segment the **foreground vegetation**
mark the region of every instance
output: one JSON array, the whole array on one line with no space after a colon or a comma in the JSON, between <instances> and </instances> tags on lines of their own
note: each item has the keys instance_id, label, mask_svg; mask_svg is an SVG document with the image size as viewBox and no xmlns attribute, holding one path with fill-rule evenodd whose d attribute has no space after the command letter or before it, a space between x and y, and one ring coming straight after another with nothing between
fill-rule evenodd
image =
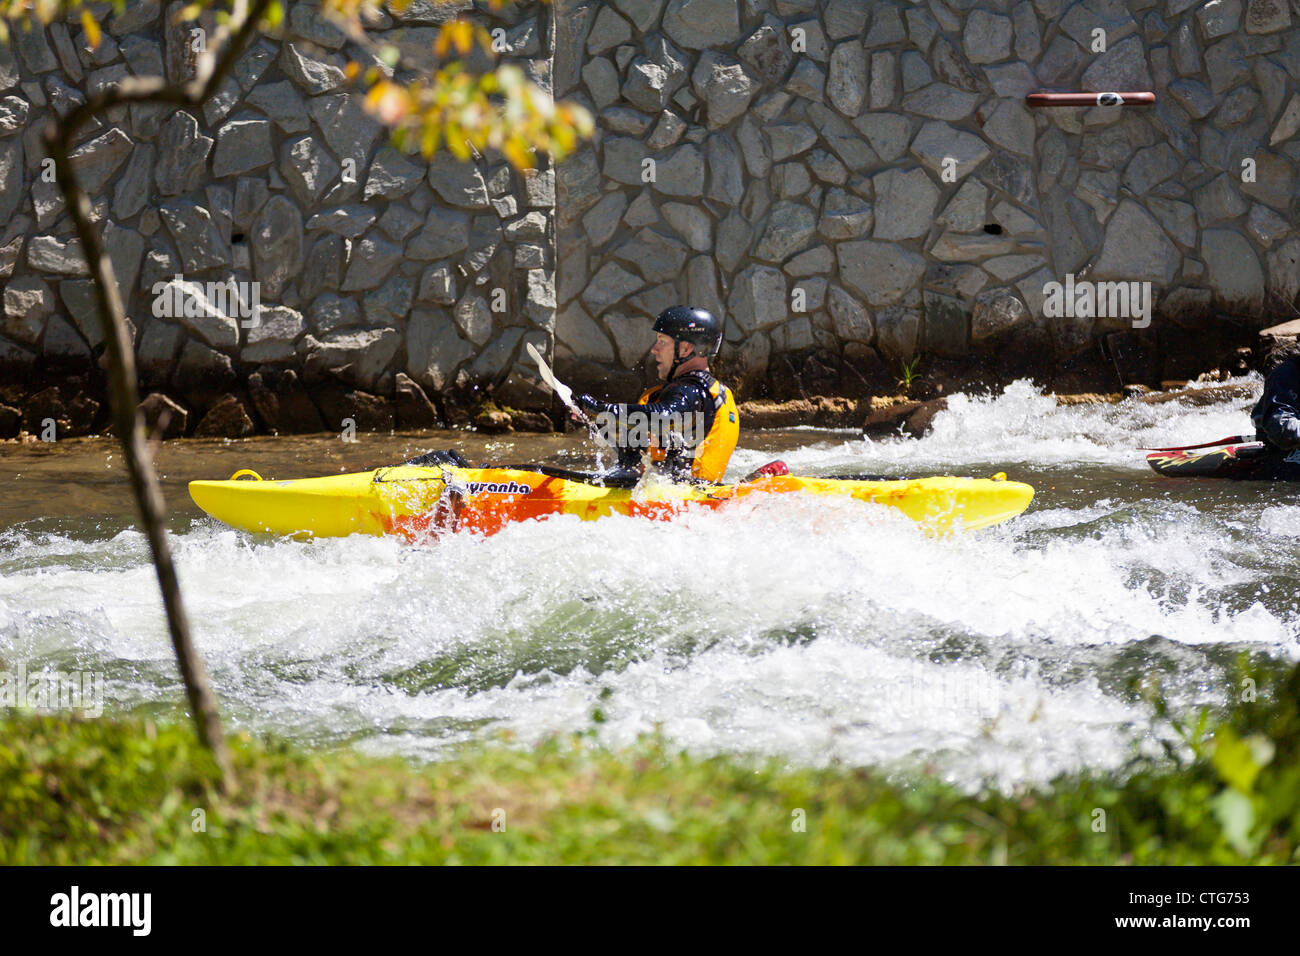
<instances>
[{"instance_id":1,"label":"foreground vegetation","mask_svg":"<svg viewBox=\"0 0 1300 956\"><path fill-rule=\"evenodd\" d=\"M1300 676L1300 668L1260 685L1258 697L1215 725L1203 714L1181 730L1187 747L1159 766L1137 763L1124 778L1070 777L1025 794L966 796L930 777L892 784L877 772L840 768L789 770L774 762L691 758L650 737L628 751L607 752L580 734L528 751L497 744L475 746L442 763L421 767L344 752L310 752L277 741L231 740L237 792L222 797L214 764L188 725L19 715L0 717L0 864L149 863L874 863L1146 864L1300 863Z\"/></svg>"}]
</instances>

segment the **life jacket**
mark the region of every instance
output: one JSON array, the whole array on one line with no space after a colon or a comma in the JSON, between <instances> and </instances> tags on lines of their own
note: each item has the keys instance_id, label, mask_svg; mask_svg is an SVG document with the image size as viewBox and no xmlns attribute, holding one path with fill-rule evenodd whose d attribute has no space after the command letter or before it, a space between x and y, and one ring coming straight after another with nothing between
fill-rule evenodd
<instances>
[{"instance_id":1,"label":"life jacket","mask_svg":"<svg viewBox=\"0 0 1300 956\"><path fill-rule=\"evenodd\" d=\"M738 441L739 431L739 416L732 392L707 371L699 370L678 377L693 379L706 393L713 404L713 416L705 437L692 449L686 450L682 453L691 457L691 478L714 483L721 480ZM652 403L664 386L658 385L646 390L641 396L637 404ZM668 453L665 449L652 445L650 451L651 461L664 462Z\"/></svg>"}]
</instances>

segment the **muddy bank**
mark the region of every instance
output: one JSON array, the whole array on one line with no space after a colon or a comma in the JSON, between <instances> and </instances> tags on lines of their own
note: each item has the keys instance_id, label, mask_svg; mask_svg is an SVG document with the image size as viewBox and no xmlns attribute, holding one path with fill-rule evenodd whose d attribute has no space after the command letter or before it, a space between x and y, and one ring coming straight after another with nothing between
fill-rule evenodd
<instances>
[{"instance_id":1,"label":"muddy bank","mask_svg":"<svg viewBox=\"0 0 1300 956\"><path fill-rule=\"evenodd\" d=\"M392 395L380 395L334 383L306 387L290 369L274 373L251 375L245 388L198 398L164 390L144 392L140 407L147 429L153 438L244 438L256 435L279 435L408 431L467 427L490 434L516 431L545 433L564 428L558 409L515 409L473 392L450 400L439 397L433 401L417 383L403 375L397 375ZM26 384L10 382L0 386L0 440L32 439L49 441L112 433L111 416L102 379L87 375L45 376Z\"/></svg>"},{"instance_id":2,"label":"muddy bank","mask_svg":"<svg viewBox=\"0 0 1300 956\"><path fill-rule=\"evenodd\" d=\"M870 437L886 437L894 433L923 438L936 415L947 407L947 396L923 397L901 394L860 399L822 396L778 402L755 400L739 405L742 431L769 431L805 427L857 430ZM24 411L0 404L0 442L33 443L112 433L107 424L97 431L85 423L104 417L103 407L79 392L65 403L54 388L38 393ZM1252 388L1241 384L1217 385L1204 381L1171 383L1161 391L1133 385L1122 391L1056 394L1057 405L1117 403L1130 397L1148 405L1175 402L1194 407L1252 399ZM229 435L209 427L217 416L235 423L247 411L234 395L208 413L198 429L186 436L186 410L160 393L152 393L140 404L151 434L155 439L252 437L253 431L232 428ZM472 415L466 415L454 430L480 433L484 436L575 431L578 427L558 414L502 409L487 401ZM365 423L382 427L356 428L356 433L415 433L446 429L446 425L396 427L392 417ZM37 415L56 422L53 432ZM328 433L324 428L298 434Z\"/></svg>"}]
</instances>

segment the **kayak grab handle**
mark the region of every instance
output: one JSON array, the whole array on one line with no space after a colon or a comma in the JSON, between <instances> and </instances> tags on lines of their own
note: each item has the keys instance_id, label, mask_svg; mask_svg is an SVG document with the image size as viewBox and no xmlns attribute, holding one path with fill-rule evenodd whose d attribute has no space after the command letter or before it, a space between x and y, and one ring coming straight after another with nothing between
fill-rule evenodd
<instances>
[{"instance_id":1,"label":"kayak grab handle","mask_svg":"<svg viewBox=\"0 0 1300 956\"><path fill-rule=\"evenodd\" d=\"M233 481L238 480L250 480L263 481L262 477L256 472L250 469L240 469L231 475L229 480Z\"/></svg>"},{"instance_id":2,"label":"kayak grab handle","mask_svg":"<svg viewBox=\"0 0 1300 956\"><path fill-rule=\"evenodd\" d=\"M999 472L991 476L991 480L996 481L1003 481L1003 482L1007 480L1007 476L1005 472Z\"/></svg>"}]
</instances>

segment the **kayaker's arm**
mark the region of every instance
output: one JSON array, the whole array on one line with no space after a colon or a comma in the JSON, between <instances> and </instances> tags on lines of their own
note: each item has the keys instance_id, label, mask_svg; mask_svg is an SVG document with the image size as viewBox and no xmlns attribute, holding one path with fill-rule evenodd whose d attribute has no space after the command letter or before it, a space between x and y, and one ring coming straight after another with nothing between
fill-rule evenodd
<instances>
[{"instance_id":1,"label":"kayaker's arm","mask_svg":"<svg viewBox=\"0 0 1300 956\"><path fill-rule=\"evenodd\" d=\"M1278 366L1266 377L1263 395L1250 414L1257 430L1257 437L1278 449L1289 451L1300 449L1300 368L1294 358Z\"/></svg>"},{"instance_id":2,"label":"kayaker's arm","mask_svg":"<svg viewBox=\"0 0 1300 956\"><path fill-rule=\"evenodd\" d=\"M1268 413L1256 421L1258 432L1266 442L1284 451L1292 451L1300 448L1300 414L1296 409L1276 402Z\"/></svg>"},{"instance_id":3,"label":"kayaker's arm","mask_svg":"<svg viewBox=\"0 0 1300 956\"><path fill-rule=\"evenodd\" d=\"M658 401L641 404L633 403L612 403L602 402L586 394L577 396L575 402L588 414L593 416L604 413L626 418L631 413L640 413L650 417L665 417L671 415L684 415L703 411L712 406L706 394L696 383L689 381L672 382L662 388L658 395Z\"/></svg>"}]
</instances>

